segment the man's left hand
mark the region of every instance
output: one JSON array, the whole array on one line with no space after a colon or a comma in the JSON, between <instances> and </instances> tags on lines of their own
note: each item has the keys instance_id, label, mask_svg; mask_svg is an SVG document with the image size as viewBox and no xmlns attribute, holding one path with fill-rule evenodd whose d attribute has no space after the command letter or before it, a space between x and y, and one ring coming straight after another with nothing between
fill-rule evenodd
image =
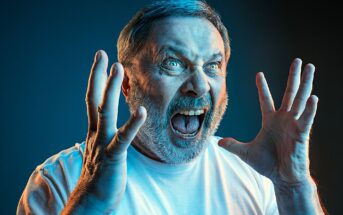
<instances>
[{"instance_id":1,"label":"man's left hand","mask_svg":"<svg viewBox=\"0 0 343 215\"><path fill-rule=\"evenodd\" d=\"M262 114L262 127L255 139L247 143L243 143L231 138L225 138L219 141L219 145L225 148L229 151L237 155L261 174L271 179L274 185L281 183L290 185L299 183L308 182L310 178L309 161L309 138L311 129L316 112L318 99L315 95L311 95L315 67L311 64L306 65L301 76L301 67L302 61L296 58L291 65L286 89L281 106L278 110L275 110L273 99L269 90L268 85L263 73L258 73L256 77L256 82Z\"/></svg>"}]
</instances>

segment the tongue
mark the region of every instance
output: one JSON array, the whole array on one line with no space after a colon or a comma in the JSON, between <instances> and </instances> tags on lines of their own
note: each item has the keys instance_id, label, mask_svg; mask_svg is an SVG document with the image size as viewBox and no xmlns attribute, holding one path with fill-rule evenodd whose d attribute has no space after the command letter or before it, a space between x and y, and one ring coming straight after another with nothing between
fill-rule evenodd
<instances>
[{"instance_id":1,"label":"tongue","mask_svg":"<svg viewBox=\"0 0 343 215\"><path fill-rule=\"evenodd\" d=\"M174 128L175 129L182 133L189 134L193 133L197 131L199 127L199 117L197 116L191 116L180 114L176 114L171 120L172 124Z\"/></svg>"}]
</instances>

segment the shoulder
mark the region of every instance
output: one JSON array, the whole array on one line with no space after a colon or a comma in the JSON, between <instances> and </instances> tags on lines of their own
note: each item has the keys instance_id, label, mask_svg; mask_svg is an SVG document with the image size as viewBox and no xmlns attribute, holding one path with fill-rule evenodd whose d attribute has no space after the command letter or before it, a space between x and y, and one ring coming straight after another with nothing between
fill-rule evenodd
<instances>
[{"instance_id":1,"label":"shoulder","mask_svg":"<svg viewBox=\"0 0 343 215\"><path fill-rule=\"evenodd\" d=\"M52 156L39 165L37 167L31 175L23 192L18 205L17 210L17 214L59 214L59 213L67 202L68 197L78 182L82 166L84 142L79 144L79 143Z\"/></svg>"},{"instance_id":2,"label":"shoulder","mask_svg":"<svg viewBox=\"0 0 343 215\"><path fill-rule=\"evenodd\" d=\"M72 147L65 149L54 155L45 160L44 162L37 167L37 169L42 170L53 168L62 164L68 163L73 164L76 162L80 161L80 158L82 161L83 154L84 152L85 142L81 142L83 143L77 143Z\"/></svg>"},{"instance_id":3,"label":"shoulder","mask_svg":"<svg viewBox=\"0 0 343 215\"><path fill-rule=\"evenodd\" d=\"M79 175L82 168L83 154L84 152L85 142L80 143L76 143L73 147L63 150L47 159L41 164L37 167L36 171L39 171L43 175L48 178L52 180L69 180L68 183L73 182L78 180Z\"/></svg>"}]
</instances>

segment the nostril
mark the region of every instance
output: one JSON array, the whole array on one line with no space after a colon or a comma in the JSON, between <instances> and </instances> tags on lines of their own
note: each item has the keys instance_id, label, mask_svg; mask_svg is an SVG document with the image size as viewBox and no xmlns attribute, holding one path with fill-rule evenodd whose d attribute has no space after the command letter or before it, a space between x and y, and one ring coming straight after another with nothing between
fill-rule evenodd
<instances>
[{"instance_id":1,"label":"nostril","mask_svg":"<svg viewBox=\"0 0 343 215\"><path fill-rule=\"evenodd\" d=\"M193 91L189 91L188 90L187 95L192 97L196 97L199 95L195 92Z\"/></svg>"},{"instance_id":2,"label":"nostril","mask_svg":"<svg viewBox=\"0 0 343 215\"><path fill-rule=\"evenodd\" d=\"M181 88L181 93L186 96L195 97L199 96L198 95L198 93L192 88L194 87L190 85L192 84L187 83L189 84L187 84Z\"/></svg>"}]
</instances>

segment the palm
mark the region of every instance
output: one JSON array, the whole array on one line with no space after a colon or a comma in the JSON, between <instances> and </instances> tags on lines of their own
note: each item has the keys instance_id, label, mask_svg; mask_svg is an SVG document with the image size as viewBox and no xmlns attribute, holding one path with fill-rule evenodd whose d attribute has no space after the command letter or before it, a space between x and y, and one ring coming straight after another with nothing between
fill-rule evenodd
<instances>
[{"instance_id":1,"label":"palm","mask_svg":"<svg viewBox=\"0 0 343 215\"><path fill-rule=\"evenodd\" d=\"M262 127L255 139L248 143L242 143L232 138L225 138L219 142L225 148L241 157L245 161L261 174L265 175L274 181L279 180L289 183L294 183L306 179L309 175L308 143L310 131L316 111L318 97L314 96L310 96L312 88L312 84L314 72L314 67L311 65L307 65L304 70L301 80L300 81L301 65L301 60L295 59L291 67L286 90L281 106L278 110L275 110L273 100L268 88L267 83L262 73L257 74L257 84L262 115Z\"/></svg>"}]
</instances>

